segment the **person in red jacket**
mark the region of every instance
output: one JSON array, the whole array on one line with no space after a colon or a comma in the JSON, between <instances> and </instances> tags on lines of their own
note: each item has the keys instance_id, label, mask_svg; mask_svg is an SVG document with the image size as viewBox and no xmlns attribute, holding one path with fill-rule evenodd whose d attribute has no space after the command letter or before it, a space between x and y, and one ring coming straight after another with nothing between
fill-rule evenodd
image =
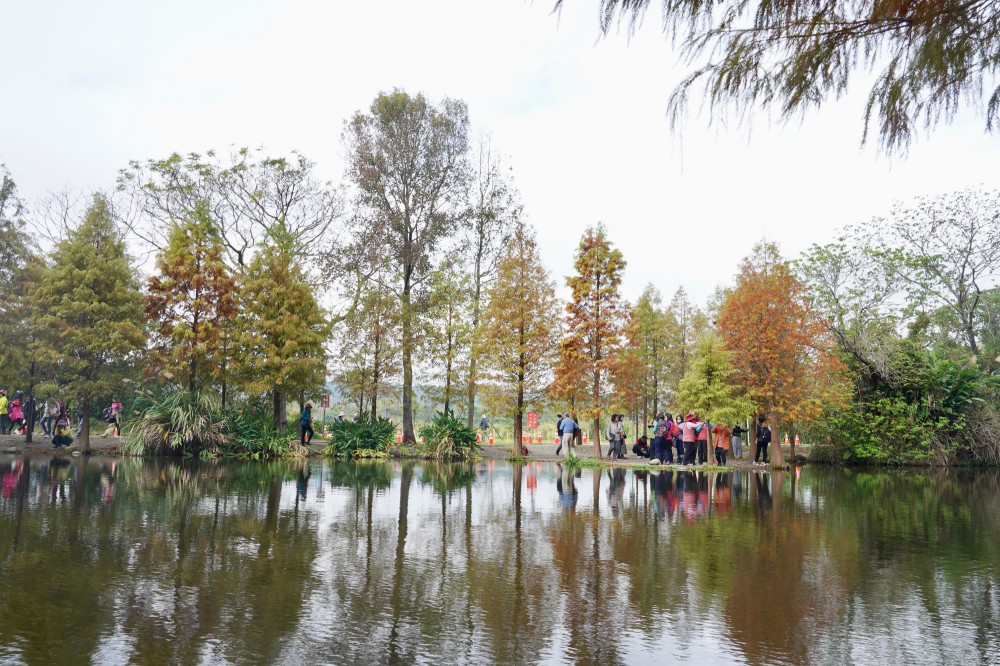
<instances>
[{"instance_id":1,"label":"person in red jacket","mask_svg":"<svg viewBox=\"0 0 1000 666\"><path fill-rule=\"evenodd\" d=\"M697 438L697 450L698 464L703 465L708 463L708 442L709 430L712 424L701 421L695 415Z\"/></svg>"}]
</instances>

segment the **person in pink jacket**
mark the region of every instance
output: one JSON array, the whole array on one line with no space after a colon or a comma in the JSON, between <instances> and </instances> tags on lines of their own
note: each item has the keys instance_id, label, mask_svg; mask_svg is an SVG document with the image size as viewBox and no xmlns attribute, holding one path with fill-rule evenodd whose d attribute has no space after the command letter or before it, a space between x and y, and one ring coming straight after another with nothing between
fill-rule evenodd
<instances>
[{"instance_id":1,"label":"person in pink jacket","mask_svg":"<svg viewBox=\"0 0 1000 666\"><path fill-rule=\"evenodd\" d=\"M684 444L685 455L683 463L686 465L692 465L695 461L697 436L696 426L697 424L695 414L689 413L686 418L682 430L682 440Z\"/></svg>"}]
</instances>

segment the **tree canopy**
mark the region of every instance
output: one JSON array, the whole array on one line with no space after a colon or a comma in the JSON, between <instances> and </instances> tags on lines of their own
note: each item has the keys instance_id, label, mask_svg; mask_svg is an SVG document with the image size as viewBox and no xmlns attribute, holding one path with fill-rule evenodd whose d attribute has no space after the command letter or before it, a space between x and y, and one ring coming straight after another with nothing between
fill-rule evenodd
<instances>
[{"instance_id":1,"label":"tree canopy","mask_svg":"<svg viewBox=\"0 0 1000 666\"><path fill-rule=\"evenodd\" d=\"M714 119L731 110L743 119L756 109L771 111L784 122L843 95L861 81L872 79L864 114L863 144L872 136L886 153L905 152L917 132L951 120L965 105L985 114L986 131L994 131L1000 118L1000 86L996 80L1000 62L1000 6L994 0L831 0L823 2L798 0L746 1L661 0L664 31L679 45L682 57L693 68L672 92L667 112L675 125L687 113L689 101L703 102ZM600 0L600 28L606 33L620 23L635 31L653 0ZM555 0L557 10L564 0Z\"/></svg>"}]
</instances>

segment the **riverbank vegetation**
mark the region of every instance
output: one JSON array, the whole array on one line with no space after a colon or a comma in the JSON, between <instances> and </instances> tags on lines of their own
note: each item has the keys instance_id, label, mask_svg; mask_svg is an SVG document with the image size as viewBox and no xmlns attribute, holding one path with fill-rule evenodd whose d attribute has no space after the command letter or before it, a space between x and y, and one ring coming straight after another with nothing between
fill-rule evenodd
<instances>
[{"instance_id":1,"label":"riverbank vegetation","mask_svg":"<svg viewBox=\"0 0 1000 666\"><path fill-rule=\"evenodd\" d=\"M822 446L824 459L856 463L1000 463L1000 288L1000 194L978 189L901 204L887 217L844 228L841 238L787 258L776 243L760 241L735 267L735 275L704 304L695 304L681 285L650 285L633 301L621 291L628 258L615 246L613 230L599 224L586 228L576 246L567 302L560 302L505 160L487 138L473 143L465 103L396 90L380 95L343 126L348 162L342 183L323 182L304 156L273 157L260 150L181 155L130 163L111 191L95 194L77 208L66 197L26 205L6 170L0 194L0 321L11 342L0 383L40 407L46 397L82 406L81 449L89 449L90 419L115 397L124 404L123 452L274 457L296 452L299 418L306 404L330 397L330 416L342 409L349 419L328 424L331 456L386 455L396 438L401 452L468 458L493 434L517 456L530 436L552 438L556 412L575 411L598 455L609 414L626 414L630 438L644 433L657 411L696 412L715 423L745 423L752 433L758 416L766 416L776 436ZM529 411L541 415L533 433L524 427ZM773 446L774 463L782 463L781 446Z\"/></svg>"}]
</instances>

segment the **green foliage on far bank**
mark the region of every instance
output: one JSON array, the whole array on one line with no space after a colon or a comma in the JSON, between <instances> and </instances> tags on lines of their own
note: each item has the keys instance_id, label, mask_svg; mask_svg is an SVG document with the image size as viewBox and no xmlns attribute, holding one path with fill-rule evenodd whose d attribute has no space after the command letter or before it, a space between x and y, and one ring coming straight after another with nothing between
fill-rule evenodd
<instances>
[{"instance_id":1,"label":"green foliage on far bank","mask_svg":"<svg viewBox=\"0 0 1000 666\"><path fill-rule=\"evenodd\" d=\"M468 459L478 451L480 447L476 440L477 436L476 431L457 419L451 410L437 414L433 421L420 429L420 435L424 440L423 446L426 451L441 459L450 459L455 458Z\"/></svg>"},{"instance_id":2,"label":"green foliage on far bank","mask_svg":"<svg viewBox=\"0 0 1000 666\"><path fill-rule=\"evenodd\" d=\"M343 456L374 457L373 453L382 453L387 451L392 441L396 427L389 419L379 416L372 417L369 413L362 413L353 421L347 420L340 422L334 422L331 427L330 438L330 443L324 451L325 455Z\"/></svg>"}]
</instances>

